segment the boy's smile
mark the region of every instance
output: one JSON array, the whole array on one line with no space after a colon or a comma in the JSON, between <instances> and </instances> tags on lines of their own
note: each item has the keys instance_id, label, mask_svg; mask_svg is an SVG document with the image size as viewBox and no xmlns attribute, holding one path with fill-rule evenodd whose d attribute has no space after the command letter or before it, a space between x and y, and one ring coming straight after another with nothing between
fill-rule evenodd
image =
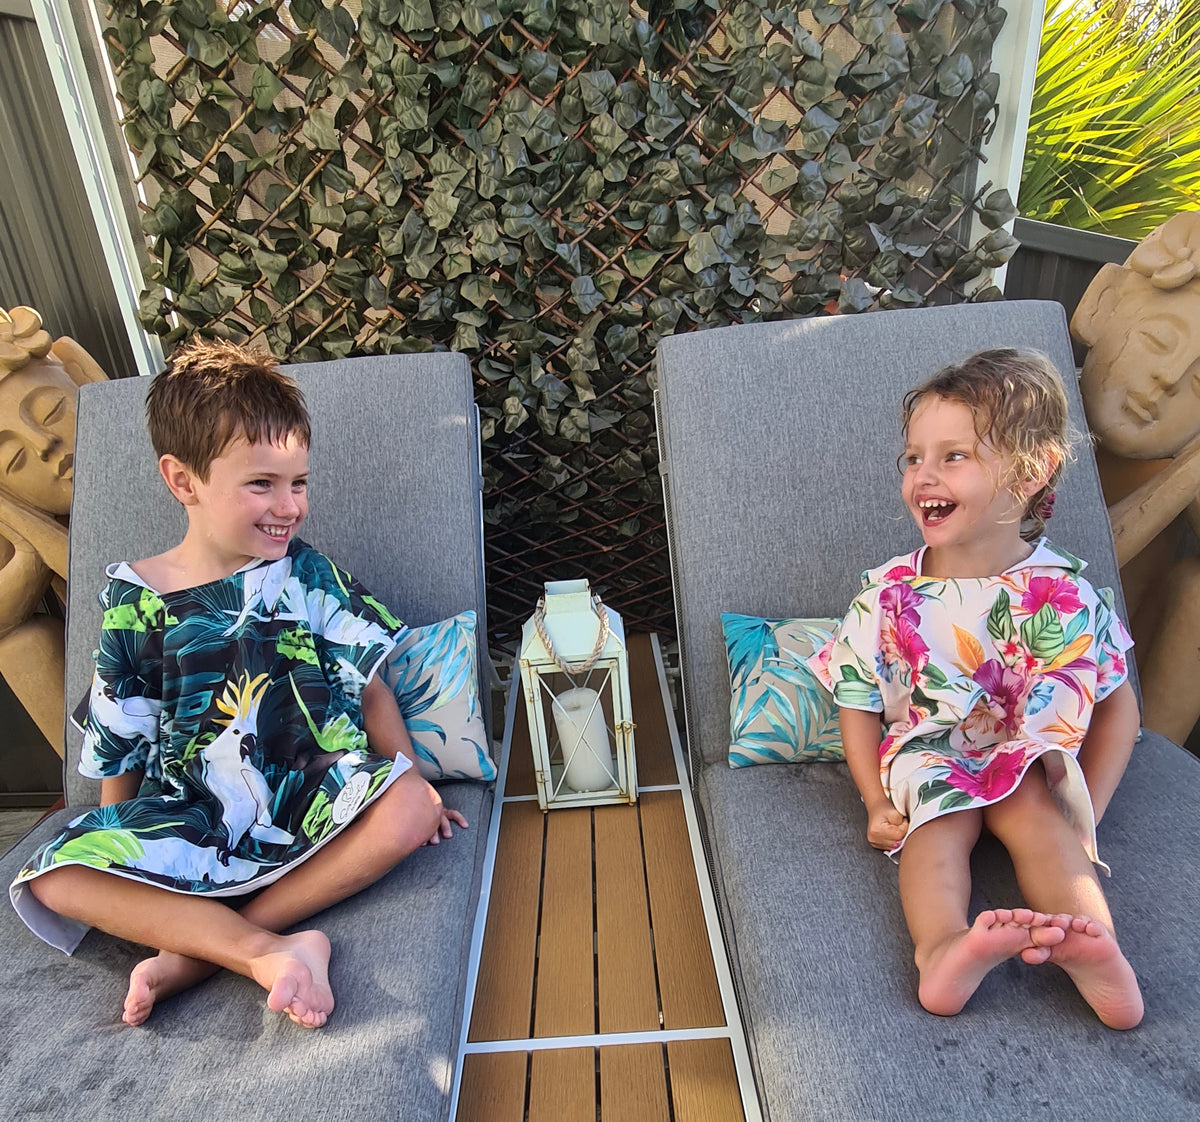
<instances>
[{"instance_id":1,"label":"boy's smile","mask_svg":"<svg viewBox=\"0 0 1200 1122\"><path fill-rule=\"evenodd\" d=\"M903 498L928 547L925 574L952 577L989 576L1001 572L1028 552L1019 536L1024 503L1013 495L1008 485L1013 469L1012 460L978 437L971 408L959 402L931 395L919 403L911 419L904 457Z\"/></svg>"},{"instance_id":2,"label":"boy's smile","mask_svg":"<svg viewBox=\"0 0 1200 1122\"><path fill-rule=\"evenodd\" d=\"M207 482L193 481L194 502L188 506L192 530L198 531L213 561L232 572L256 558L271 560L282 558L308 511L307 496L308 448L291 434L281 444L250 443L240 436L211 463Z\"/></svg>"}]
</instances>

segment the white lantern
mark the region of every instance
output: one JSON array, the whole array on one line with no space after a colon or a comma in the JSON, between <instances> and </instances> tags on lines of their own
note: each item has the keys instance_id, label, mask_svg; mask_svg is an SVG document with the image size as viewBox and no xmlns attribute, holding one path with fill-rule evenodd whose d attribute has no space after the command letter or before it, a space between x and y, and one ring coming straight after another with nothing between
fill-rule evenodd
<instances>
[{"instance_id":1,"label":"white lantern","mask_svg":"<svg viewBox=\"0 0 1200 1122\"><path fill-rule=\"evenodd\" d=\"M519 665L527 709L539 804L543 812L553 807L637 802L637 787L625 638L621 617L591 595L587 580L545 582L545 594L523 629Z\"/></svg>"}]
</instances>

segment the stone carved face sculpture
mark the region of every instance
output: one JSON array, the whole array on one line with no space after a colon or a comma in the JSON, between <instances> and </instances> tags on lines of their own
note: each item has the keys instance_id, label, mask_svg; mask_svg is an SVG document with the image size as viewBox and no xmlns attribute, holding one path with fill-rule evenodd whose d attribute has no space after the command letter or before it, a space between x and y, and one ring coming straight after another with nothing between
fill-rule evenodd
<instances>
[{"instance_id":1,"label":"stone carved face sculpture","mask_svg":"<svg viewBox=\"0 0 1200 1122\"><path fill-rule=\"evenodd\" d=\"M1111 452L1132 459L1171 458L1200 431L1200 211L1178 214L1144 238L1123 266L1106 264L1088 288L1071 322L1072 334L1091 348L1083 367L1080 384L1091 429Z\"/></svg>"},{"instance_id":2,"label":"stone carved face sculpture","mask_svg":"<svg viewBox=\"0 0 1200 1122\"><path fill-rule=\"evenodd\" d=\"M40 319L29 309L17 308L9 316L0 310L0 488L34 507L55 515L69 514L73 480L73 455L78 385L59 358L50 352L50 335L41 328Z\"/></svg>"}]
</instances>

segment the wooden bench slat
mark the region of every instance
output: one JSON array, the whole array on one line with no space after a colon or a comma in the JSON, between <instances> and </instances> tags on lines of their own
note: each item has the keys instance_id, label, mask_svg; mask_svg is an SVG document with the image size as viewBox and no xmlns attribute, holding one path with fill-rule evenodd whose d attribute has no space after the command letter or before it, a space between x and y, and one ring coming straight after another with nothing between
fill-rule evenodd
<instances>
[{"instance_id":1,"label":"wooden bench slat","mask_svg":"<svg viewBox=\"0 0 1200 1122\"><path fill-rule=\"evenodd\" d=\"M643 633L628 637L631 705L635 726L634 743L639 787L677 785L679 781L651 638Z\"/></svg>"},{"instance_id":2,"label":"wooden bench slat","mask_svg":"<svg viewBox=\"0 0 1200 1122\"><path fill-rule=\"evenodd\" d=\"M506 1052L485 1054L469 1054L464 1057L461 1089L456 1118L458 1122L523 1122L525 1106L526 1072L528 1064L528 1052Z\"/></svg>"},{"instance_id":3,"label":"wooden bench slat","mask_svg":"<svg viewBox=\"0 0 1200 1122\"><path fill-rule=\"evenodd\" d=\"M491 894L469 1037L471 1041L527 1038L530 1032L544 827L545 817L535 803L509 803L502 806L496 858L497 881Z\"/></svg>"},{"instance_id":4,"label":"wooden bench slat","mask_svg":"<svg viewBox=\"0 0 1200 1122\"><path fill-rule=\"evenodd\" d=\"M600 1032L653 1031L660 1025L638 811L633 806L605 806L594 810L597 940L597 965Z\"/></svg>"},{"instance_id":5,"label":"wooden bench slat","mask_svg":"<svg viewBox=\"0 0 1200 1122\"><path fill-rule=\"evenodd\" d=\"M670 1122L662 1044L656 1043L600 1046L600 1072L601 1122Z\"/></svg>"},{"instance_id":6,"label":"wooden bench slat","mask_svg":"<svg viewBox=\"0 0 1200 1122\"><path fill-rule=\"evenodd\" d=\"M529 1122L595 1122L596 1113L595 1058L594 1048L587 1048L538 1050L533 1053L530 1078L529 1111Z\"/></svg>"},{"instance_id":7,"label":"wooden bench slat","mask_svg":"<svg viewBox=\"0 0 1200 1122\"><path fill-rule=\"evenodd\" d=\"M743 1122L744 1118L731 1047L727 1038L668 1042L667 1048L675 1122Z\"/></svg>"},{"instance_id":8,"label":"wooden bench slat","mask_svg":"<svg viewBox=\"0 0 1200 1122\"><path fill-rule=\"evenodd\" d=\"M588 807L553 810L547 817L545 858L534 1017L534 1036L559 1036L589 1034L595 1031L594 947L591 811Z\"/></svg>"},{"instance_id":9,"label":"wooden bench slat","mask_svg":"<svg viewBox=\"0 0 1200 1122\"><path fill-rule=\"evenodd\" d=\"M679 792L647 792L639 801L664 1029L724 1026L725 1020L693 862L687 844L688 834L682 799Z\"/></svg>"}]
</instances>

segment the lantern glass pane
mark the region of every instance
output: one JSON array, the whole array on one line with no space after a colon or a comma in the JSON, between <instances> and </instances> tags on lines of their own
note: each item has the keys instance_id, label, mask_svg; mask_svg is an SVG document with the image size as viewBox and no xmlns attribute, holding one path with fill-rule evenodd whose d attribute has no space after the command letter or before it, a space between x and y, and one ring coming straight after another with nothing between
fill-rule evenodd
<instances>
[{"instance_id":1,"label":"lantern glass pane","mask_svg":"<svg viewBox=\"0 0 1200 1122\"><path fill-rule=\"evenodd\" d=\"M618 786L618 768L614 753L616 744L613 698L613 671L611 666L598 666L589 671L571 675L557 671L538 673L538 698L550 756L549 794L552 799L581 792L615 790Z\"/></svg>"}]
</instances>

